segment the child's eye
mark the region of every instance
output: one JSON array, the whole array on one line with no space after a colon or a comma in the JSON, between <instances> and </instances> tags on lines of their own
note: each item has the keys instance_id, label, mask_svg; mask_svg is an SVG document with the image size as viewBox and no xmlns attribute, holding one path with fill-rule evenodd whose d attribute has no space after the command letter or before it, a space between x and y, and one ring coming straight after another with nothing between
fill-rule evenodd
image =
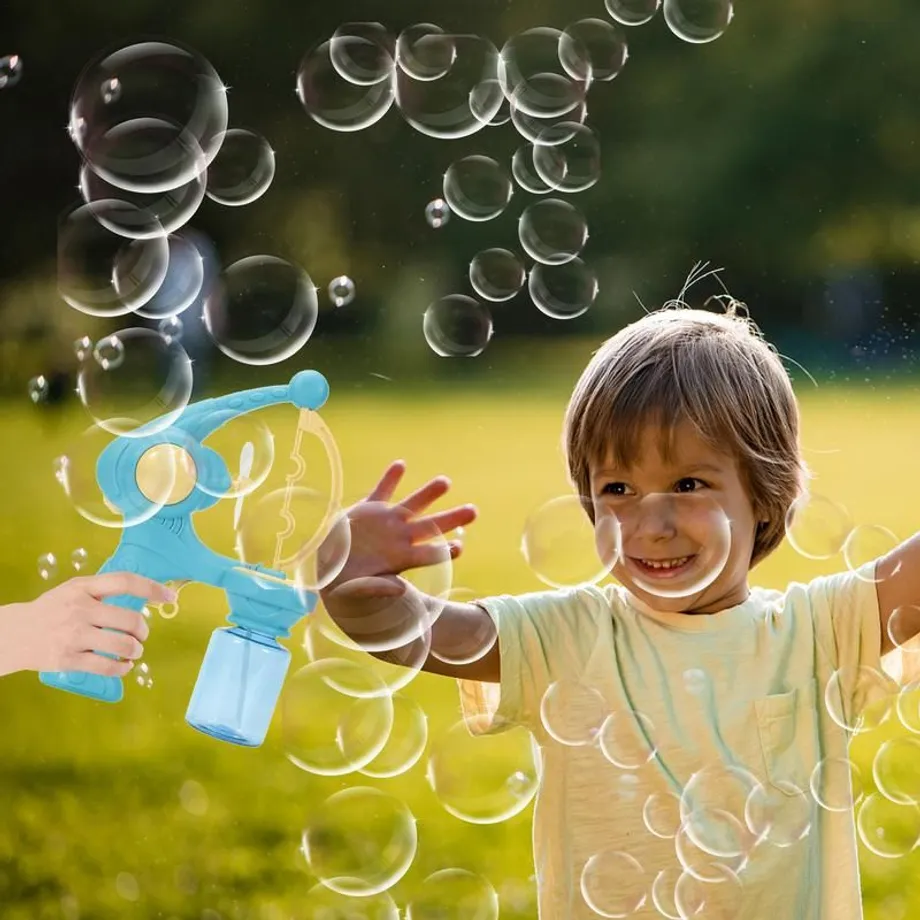
<instances>
[{"instance_id":1,"label":"child's eye","mask_svg":"<svg viewBox=\"0 0 920 920\"><path fill-rule=\"evenodd\" d=\"M694 477L684 477L677 482L676 487L677 491L682 492L690 492L697 491L699 487L706 487L706 483L699 479Z\"/></svg>"},{"instance_id":2,"label":"child's eye","mask_svg":"<svg viewBox=\"0 0 920 920\"><path fill-rule=\"evenodd\" d=\"M627 487L625 483L621 482L612 482L604 485L602 489L602 494L620 496L625 495Z\"/></svg>"}]
</instances>

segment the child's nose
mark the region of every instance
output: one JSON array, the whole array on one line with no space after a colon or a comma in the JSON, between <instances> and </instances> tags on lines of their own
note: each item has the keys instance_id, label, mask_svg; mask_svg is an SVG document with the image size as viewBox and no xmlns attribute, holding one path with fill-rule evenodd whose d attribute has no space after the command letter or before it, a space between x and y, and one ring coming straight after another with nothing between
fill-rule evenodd
<instances>
[{"instance_id":1,"label":"child's nose","mask_svg":"<svg viewBox=\"0 0 920 920\"><path fill-rule=\"evenodd\" d=\"M650 494L642 499L639 506L635 524L637 537L646 539L663 540L668 539L676 535L676 510L674 506L673 496L666 494Z\"/></svg>"}]
</instances>

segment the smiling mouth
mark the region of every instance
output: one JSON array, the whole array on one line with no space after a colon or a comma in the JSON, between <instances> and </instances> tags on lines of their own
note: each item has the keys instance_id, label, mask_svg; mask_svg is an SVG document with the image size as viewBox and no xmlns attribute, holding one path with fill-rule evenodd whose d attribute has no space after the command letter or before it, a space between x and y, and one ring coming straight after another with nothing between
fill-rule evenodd
<instances>
[{"instance_id":1,"label":"smiling mouth","mask_svg":"<svg viewBox=\"0 0 920 920\"><path fill-rule=\"evenodd\" d=\"M668 559L645 559L637 557L627 557L632 564L642 572L650 577L658 579L667 579L677 577L689 569L696 558L696 554L692 554Z\"/></svg>"}]
</instances>

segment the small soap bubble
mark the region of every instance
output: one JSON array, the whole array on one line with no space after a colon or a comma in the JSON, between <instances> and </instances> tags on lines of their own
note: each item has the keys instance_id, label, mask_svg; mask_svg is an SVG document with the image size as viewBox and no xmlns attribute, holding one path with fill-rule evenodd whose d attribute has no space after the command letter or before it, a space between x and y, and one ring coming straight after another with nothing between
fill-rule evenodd
<instances>
[{"instance_id":1,"label":"small soap bubble","mask_svg":"<svg viewBox=\"0 0 920 920\"><path fill-rule=\"evenodd\" d=\"M425 210L425 215L427 223L434 229L438 229L445 225L450 219L450 209L446 202L440 198L436 198L428 203Z\"/></svg>"},{"instance_id":2,"label":"small soap bubble","mask_svg":"<svg viewBox=\"0 0 920 920\"><path fill-rule=\"evenodd\" d=\"M114 103L121 97L122 90L120 80L114 76L103 81L100 91L103 102L107 105Z\"/></svg>"},{"instance_id":3,"label":"small soap bubble","mask_svg":"<svg viewBox=\"0 0 920 920\"><path fill-rule=\"evenodd\" d=\"M267 191L275 175L275 153L265 138L247 130L235 128L226 132L216 157L208 169L207 178L207 196L214 201L225 206L242 206L257 200Z\"/></svg>"},{"instance_id":4,"label":"small soap bubble","mask_svg":"<svg viewBox=\"0 0 920 920\"><path fill-rule=\"evenodd\" d=\"M328 287L328 292L330 300L336 308L345 306L352 302L355 296L355 283L347 276L343 275L335 278L331 281Z\"/></svg>"},{"instance_id":5,"label":"small soap bubble","mask_svg":"<svg viewBox=\"0 0 920 920\"><path fill-rule=\"evenodd\" d=\"M38 571L41 578L45 581L49 581L57 574L57 559L53 553L47 553L40 556L38 560Z\"/></svg>"},{"instance_id":6,"label":"small soap bubble","mask_svg":"<svg viewBox=\"0 0 920 920\"><path fill-rule=\"evenodd\" d=\"M406 920L440 920L447 917L462 917L466 920L499 920L499 896L488 879L459 868L451 868L438 871L426 878L406 908Z\"/></svg>"},{"instance_id":7,"label":"small soap bubble","mask_svg":"<svg viewBox=\"0 0 920 920\"><path fill-rule=\"evenodd\" d=\"M518 229L521 245L529 256L539 263L550 265L559 265L572 260L580 253L588 239L588 227L583 214L571 204L560 199L550 198L529 205L520 216Z\"/></svg>"},{"instance_id":8,"label":"small soap bubble","mask_svg":"<svg viewBox=\"0 0 920 920\"><path fill-rule=\"evenodd\" d=\"M640 910L646 902L649 882L645 869L635 857L628 853L609 850L590 856L583 869L580 881L581 894L588 906L602 917L627 917Z\"/></svg>"},{"instance_id":9,"label":"small soap bubble","mask_svg":"<svg viewBox=\"0 0 920 920\"><path fill-rule=\"evenodd\" d=\"M71 563L74 570L79 572L86 566L88 559L88 552L83 548L76 548L71 555Z\"/></svg>"},{"instance_id":10,"label":"small soap bubble","mask_svg":"<svg viewBox=\"0 0 920 920\"><path fill-rule=\"evenodd\" d=\"M203 816L207 813L209 806L209 799L207 791L203 785L195 780L189 779L182 784L179 793L179 797L182 808L190 814L199 817Z\"/></svg>"},{"instance_id":11,"label":"small soap bubble","mask_svg":"<svg viewBox=\"0 0 920 920\"><path fill-rule=\"evenodd\" d=\"M74 353L78 361L82 363L87 360L93 351L93 341L87 336L82 336L74 341L73 346Z\"/></svg>"},{"instance_id":12,"label":"small soap bubble","mask_svg":"<svg viewBox=\"0 0 920 920\"><path fill-rule=\"evenodd\" d=\"M17 84L21 78L23 66L21 57L16 54L0 57L0 89L9 88Z\"/></svg>"},{"instance_id":13,"label":"small soap bubble","mask_svg":"<svg viewBox=\"0 0 920 920\"><path fill-rule=\"evenodd\" d=\"M689 669L684 672L683 676L685 689L692 695L699 696L705 692L708 683L706 673L700 669Z\"/></svg>"},{"instance_id":14,"label":"small soap bubble","mask_svg":"<svg viewBox=\"0 0 920 920\"><path fill-rule=\"evenodd\" d=\"M119 872L115 881L116 890L120 897L129 901L137 901L140 896L140 887L135 876L126 872Z\"/></svg>"},{"instance_id":15,"label":"small soap bubble","mask_svg":"<svg viewBox=\"0 0 920 920\"><path fill-rule=\"evenodd\" d=\"M734 12L731 0L664 0L663 9L664 18L671 31L679 38L689 43L698 44L710 42L720 37L731 22Z\"/></svg>"},{"instance_id":16,"label":"small soap bubble","mask_svg":"<svg viewBox=\"0 0 920 920\"><path fill-rule=\"evenodd\" d=\"M110 335L100 340L93 349L93 356L96 362L105 370L113 369L119 367L124 360L125 349L121 339L116 335Z\"/></svg>"},{"instance_id":17,"label":"small soap bubble","mask_svg":"<svg viewBox=\"0 0 920 920\"><path fill-rule=\"evenodd\" d=\"M628 26L637 26L649 22L660 8L661 0L605 0L606 8L609 14L615 21Z\"/></svg>"},{"instance_id":18,"label":"small soap bubble","mask_svg":"<svg viewBox=\"0 0 920 920\"><path fill-rule=\"evenodd\" d=\"M423 332L426 340L433 351L441 357L474 357L482 353L490 341L493 330L491 314L487 307L470 297L454 294L440 299L428 307L423 318Z\"/></svg>"},{"instance_id":19,"label":"small soap bubble","mask_svg":"<svg viewBox=\"0 0 920 920\"><path fill-rule=\"evenodd\" d=\"M503 212L513 196L513 187L511 181L496 160L480 155L474 155L457 160L448 168L443 181L444 198L454 213L467 220L478 222L491 220Z\"/></svg>"},{"instance_id":20,"label":"small soap bubble","mask_svg":"<svg viewBox=\"0 0 920 920\"><path fill-rule=\"evenodd\" d=\"M584 314L595 302L599 289L597 278L594 270L576 256L563 264L546 265L538 263L532 268L528 281L528 289L534 304L543 314L557 320L573 319Z\"/></svg>"},{"instance_id":21,"label":"small soap bubble","mask_svg":"<svg viewBox=\"0 0 920 920\"><path fill-rule=\"evenodd\" d=\"M177 316L170 316L161 320L157 327L159 333L170 343L181 338L184 328L182 320Z\"/></svg>"},{"instance_id":22,"label":"small soap bubble","mask_svg":"<svg viewBox=\"0 0 920 920\"><path fill-rule=\"evenodd\" d=\"M49 388L47 379L42 375L38 375L30 380L28 386L28 392L32 403L37 404L46 400Z\"/></svg>"},{"instance_id":23,"label":"small soap bubble","mask_svg":"<svg viewBox=\"0 0 920 920\"><path fill-rule=\"evenodd\" d=\"M523 265L516 254L508 250L500 248L491 248L478 253L470 263L469 274L471 284L476 293L485 300L496 302L506 301L514 297L522 287L526 279L526 273Z\"/></svg>"}]
</instances>

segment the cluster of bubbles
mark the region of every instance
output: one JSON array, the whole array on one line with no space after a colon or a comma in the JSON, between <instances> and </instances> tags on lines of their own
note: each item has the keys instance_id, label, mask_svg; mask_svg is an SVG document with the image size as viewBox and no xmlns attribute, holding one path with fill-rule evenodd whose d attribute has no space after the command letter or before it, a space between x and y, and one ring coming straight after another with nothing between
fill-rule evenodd
<instances>
[{"instance_id":1,"label":"cluster of bubbles","mask_svg":"<svg viewBox=\"0 0 920 920\"><path fill-rule=\"evenodd\" d=\"M43 581L50 582L55 580L58 574L59 565L57 556L50 552L40 555L37 562L38 574ZM89 556L85 548L76 548L70 555L70 564L73 571L79 574L86 568Z\"/></svg>"},{"instance_id":2,"label":"cluster of bubbles","mask_svg":"<svg viewBox=\"0 0 920 920\"><path fill-rule=\"evenodd\" d=\"M22 58L18 55L14 54L0 57L0 89L10 88L16 85L21 78L23 70Z\"/></svg>"}]
</instances>

